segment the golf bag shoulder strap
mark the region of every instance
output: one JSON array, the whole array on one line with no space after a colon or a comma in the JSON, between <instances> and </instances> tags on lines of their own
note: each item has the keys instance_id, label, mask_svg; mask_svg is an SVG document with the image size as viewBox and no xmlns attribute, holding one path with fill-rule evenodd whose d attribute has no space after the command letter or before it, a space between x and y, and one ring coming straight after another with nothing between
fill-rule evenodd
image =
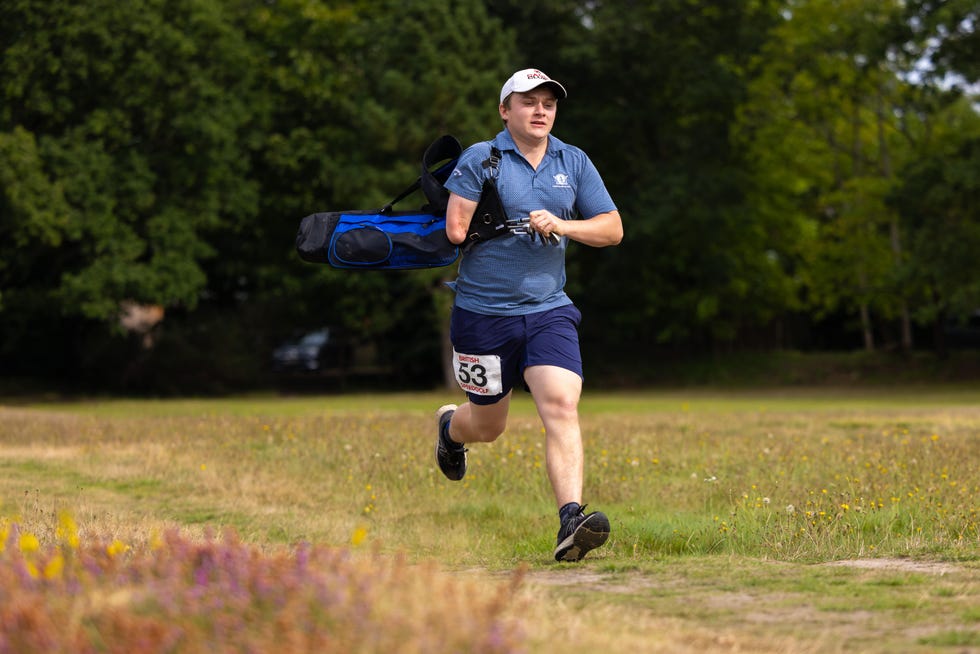
<instances>
[{"instance_id":1,"label":"golf bag shoulder strap","mask_svg":"<svg viewBox=\"0 0 980 654\"><path fill-rule=\"evenodd\" d=\"M491 141L489 157L482 162L482 167L489 170L489 174L484 180L479 201L471 219L469 227L463 247L464 254L475 245L509 233L507 222L507 215L497 189L496 180L499 176L499 168L502 158L502 153Z\"/></svg>"},{"instance_id":2,"label":"golf bag shoulder strap","mask_svg":"<svg viewBox=\"0 0 980 654\"><path fill-rule=\"evenodd\" d=\"M482 167L490 170L490 174L493 179L497 179L499 176L499 166L502 158L502 154L498 148L491 141L490 146L490 154L488 158L482 162Z\"/></svg>"}]
</instances>

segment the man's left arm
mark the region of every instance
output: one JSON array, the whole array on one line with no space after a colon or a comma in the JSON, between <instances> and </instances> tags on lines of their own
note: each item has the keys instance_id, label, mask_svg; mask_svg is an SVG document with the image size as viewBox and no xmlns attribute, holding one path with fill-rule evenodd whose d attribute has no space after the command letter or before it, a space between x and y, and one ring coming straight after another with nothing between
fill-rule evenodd
<instances>
[{"instance_id":1,"label":"man's left arm","mask_svg":"<svg viewBox=\"0 0 980 654\"><path fill-rule=\"evenodd\" d=\"M530 226L537 232L546 237L551 234L556 234L593 247L603 247L616 245L620 243L623 237L623 227L621 218L618 210L601 213L585 220L564 220L545 210L538 210L530 213Z\"/></svg>"}]
</instances>

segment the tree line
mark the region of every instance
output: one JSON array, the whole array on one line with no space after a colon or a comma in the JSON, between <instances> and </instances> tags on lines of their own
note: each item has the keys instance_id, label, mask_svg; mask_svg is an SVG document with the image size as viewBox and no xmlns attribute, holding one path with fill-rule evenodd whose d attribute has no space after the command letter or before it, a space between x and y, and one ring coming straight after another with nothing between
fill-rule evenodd
<instances>
[{"instance_id":1,"label":"tree line","mask_svg":"<svg viewBox=\"0 0 980 654\"><path fill-rule=\"evenodd\" d=\"M615 0L227 0L6 0L0 20L0 372L125 388L181 390L247 385L261 376L273 345L297 331L329 323L378 348L401 384L438 381L452 269L399 273L352 273L301 263L292 248L299 219L314 211L380 207L416 177L424 147L439 134L453 133L465 146L500 130L496 107L500 84L516 69L536 66L564 83L570 96L560 105L555 134L589 152L624 216L625 242L612 250L569 249L569 292L582 308L584 349L627 363L664 349L692 351L756 348L933 348L942 355L944 326L969 318L980 306L980 122L976 92L980 71L976 7L970 1L894 0ZM133 310L150 310L151 321L132 320Z\"/></svg>"}]
</instances>

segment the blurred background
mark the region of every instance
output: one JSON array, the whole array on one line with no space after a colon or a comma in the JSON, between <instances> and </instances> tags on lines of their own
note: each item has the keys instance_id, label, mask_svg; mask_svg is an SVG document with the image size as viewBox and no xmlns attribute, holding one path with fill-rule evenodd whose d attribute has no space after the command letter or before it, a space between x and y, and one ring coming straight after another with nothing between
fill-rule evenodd
<instances>
[{"instance_id":1,"label":"blurred background","mask_svg":"<svg viewBox=\"0 0 980 654\"><path fill-rule=\"evenodd\" d=\"M0 389L175 394L317 388L431 389L446 384L443 364L453 268L406 272L347 272L301 262L293 249L300 218L316 211L378 208L417 178L422 151L439 134L453 133L464 145L492 137L501 127L496 108L500 85L516 69L538 67L567 87L553 134L590 154L623 215L626 237L616 249L568 248L568 292L583 311L582 337L588 383L618 386L715 381L754 374L767 382L897 378L911 370L925 378L977 378L980 367L980 42L976 2L909 0L581 0L5 0L0 7ZM404 200L404 209L422 205L422 195Z\"/></svg>"}]
</instances>

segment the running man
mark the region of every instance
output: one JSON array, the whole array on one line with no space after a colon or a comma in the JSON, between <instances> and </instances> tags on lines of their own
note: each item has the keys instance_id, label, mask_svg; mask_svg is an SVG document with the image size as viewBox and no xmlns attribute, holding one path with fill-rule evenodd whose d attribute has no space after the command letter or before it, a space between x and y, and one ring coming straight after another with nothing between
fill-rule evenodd
<instances>
[{"instance_id":1,"label":"running man","mask_svg":"<svg viewBox=\"0 0 980 654\"><path fill-rule=\"evenodd\" d=\"M437 411L438 432L436 455L440 470L451 480L461 480L466 472L466 444L494 441L505 431L512 389L519 383L530 391L545 429L546 466L561 521L554 556L557 561L577 561L607 541L611 524L602 512L585 513L583 498L584 457L578 412L584 374L577 330L582 316L565 292L565 250L570 240L594 247L617 245L623 238L622 220L595 166L583 151L551 135L559 101L567 98L566 88L537 69L524 69L511 76L501 88L498 110L505 127L491 142L480 142L465 150L445 185L451 193L447 211L447 234L452 243L463 244L479 200L492 145L500 152L497 185L508 218L525 221L524 233L510 233L476 245L464 253L456 281L450 285L456 293L450 326L456 376L468 399L460 407L449 403Z\"/></svg>"}]
</instances>

